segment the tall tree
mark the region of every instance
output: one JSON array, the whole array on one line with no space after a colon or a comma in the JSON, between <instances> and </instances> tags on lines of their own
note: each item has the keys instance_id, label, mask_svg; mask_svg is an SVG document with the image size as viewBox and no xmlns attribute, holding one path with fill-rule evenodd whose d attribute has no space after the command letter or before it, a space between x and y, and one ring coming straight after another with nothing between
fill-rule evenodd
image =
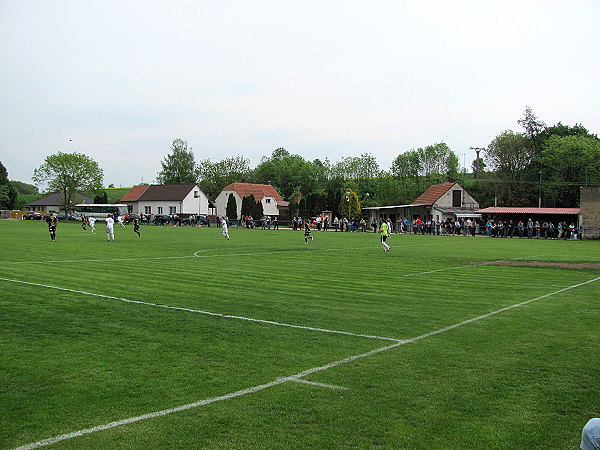
<instances>
[{"instance_id":1,"label":"tall tree","mask_svg":"<svg viewBox=\"0 0 600 450\"><path fill-rule=\"evenodd\" d=\"M391 169L391 173L398 178L401 182L406 183L411 179L415 182L418 182L419 175L423 168L418 151L412 150L397 156L392 163Z\"/></svg>"},{"instance_id":2,"label":"tall tree","mask_svg":"<svg viewBox=\"0 0 600 450\"><path fill-rule=\"evenodd\" d=\"M103 172L96 161L85 155L76 152L72 153L65 153L59 152L55 154L48 156L40 167L34 170L33 180L37 185L47 183L48 192L59 192L63 194L63 204L65 211L70 212L73 207L73 198L75 194L86 192L97 192L102 188L103 180Z\"/></svg>"},{"instance_id":3,"label":"tall tree","mask_svg":"<svg viewBox=\"0 0 600 450\"><path fill-rule=\"evenodd\" d=\"M351 189L347 189L343 194L339 206L340 212L343 217L349 218L356 218L361 217L361 209L359 200L357 194Z\"/></svg>"},{"instance_id":4,"label":"tall tree","mask_svg":"<svg viewBox=\"0 0 600 450\"><path fill-rule=\"evenodd\" d=\"M241 156L236 156L223 159L219 162L213 163L209 160L204 160L199 163L199 172L201 180L198 185L208 197L213 199L217 197L224 187L234 182L244 182L250 175L249 160Z\"/></svg>"},{"instance_id":5,"label":"tall tree","mask_svg":"<svg viewBox=\"0 0 600 450\"><path fill-rule=\"evenodd\" d=\"M561 207L576 207L579 202L579 185L600 184L600 140L587 136L562 136L555 135L546 140L544 147L536 159L544 179L544 196L552 199L553 205Z\"/></svg>"},{"instance_id":6,"label":"tall tree","mask_svg":"<svg viewBox=\"0 0 600 450\"><path fill-rule=\"evenodd\" d=\"M8 172L5 166L0 161L0 209L5 209L9 210L16 209L18 203L18 199L19 195L17 188L9 181Z\"/></svg>"},{"instance_id":7,"label":"tall tree","mask_svg":"<svg viewBox=\"0 0 600 450\"><path fill-rule=\"evenodd\" d=\"M533 112L531 107L527 106L525 110L523 118L518 120L517 123L522 126L525 130L525 134L528 138L532 139L536 136L543 132L546 126L544 122L537 118Z\"/></svg>"},{"instance_id":8,"label":"tall tree","mask_svg":"<svg viewBox=\"0 0 600 450\"><path fill-rule=\"evenodd\" d=\"M197 165L191 148L188 149L188 143L181 139L175 139L172 144L171 149L171 153L166 156L161 163L162 168L157 177L158 184L184 184L197 183L199 176L199 170Z\"/></svg>"},{"instance_id":9,"label":"tall tree","mask_svg":"<svg viewBox=\"0 0 600 450\"><path fill-rule=\"evenodd\" d=\"M299 155L291 154L286 150L282 148L278 148L272 153L271 157L263 157L258 165L253 171L251 176L252 182L257 183L269 184L273 185L280 194L285 198L289 198L294 192L298 191L305 195L316 190L325 179L325 173L324 166L316 166L311 162L306 160Z\"/></svg>"},{"instance_id":10,"label":"tall tree","mask_svg":"<svg viewBox=\"0 0 600 450\"><path fill-rule=\"evenodd\" d=\"M256 201L254 196L255 195L251 194L248 196L244 196L242 199L241 209L241 213L242 217L246 216L250 216L254 217L253 214L255 210Z\"/></svg>"},{"instance_id":11,"label":"tall tree","mask_svg":"<svg viewBox=\"0 0 600 450\"><path fill-rule=\"evenodd\" d=\"M539 151L541 147L541 143L539 137L540 134L545 130L546 126L544 122L537 118L533 112L531 107L527 106L525 110L523 118L518 120L518 124L522 126L525 130L525 135L530 141L534 151Z\"/></svg>"},{"instance_id":12,"label":"tall tree","mask_svg":"<svg viewBox=\"0 0 600 450\"><path fill-rule=\"evenodd\" d=\"M533 150L529 147L527 137L522 134L514 132L510 130L506 130L496 137L489 145L484 152L486 161L492 169L501 172L512 179L521 179L525 171L531 162L533 155Z\"/></svg>"},{"instance_id":13,"label":"tall tree","mask_svg":"<svg viewBox=\"0 0 600 450\"><path fill-rule=\"evenodd\" d=\"M255 201L252 210L252 217L258 220L258 219L262 219L264 215L264 210L263 205L261 201Z\"/></svg>"},{"instance_id":14,"label":"tall tree","mask_svg":"<svg viewBox=\"0 0 600 450\"><path fill-rule=\"evenodd\" d=\"M446 156L445 167L446 165L445 173L446 177L446 181L454 182L458 180L459 162L457 155L451 152Z\"/></svg>"},{"instance_id":15,"label":"tall tree","mask_svg":"<svg viewBox=\"0 0 600 450\"><path fill-rule=\"evenodd\" d=\"M508 130L498 135L489 145L484 152L486 161L495 172L496 195L500 202L509 205L520 205L524 206L530 204L535 197L533 190L527 183L527 174L536 150L531 146L530 141L525 135Z\"/></svg>"},{"instance_id":16,"label":"tall tree","mask_svg":"<svg viewBox=\"0 0 600 450\"><path fill-rule=\"evenodd\" d=\"M239 219L237 215L237 203L235 198L231 192L228 196L228 198L226 208L226 213L227 217L231 220L237 220Z\"/></svg>"}]
</instances>

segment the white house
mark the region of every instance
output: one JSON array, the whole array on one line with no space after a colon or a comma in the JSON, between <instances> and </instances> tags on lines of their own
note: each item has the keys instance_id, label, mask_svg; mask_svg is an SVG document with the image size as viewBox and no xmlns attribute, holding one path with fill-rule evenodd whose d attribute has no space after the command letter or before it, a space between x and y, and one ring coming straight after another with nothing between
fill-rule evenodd
<instances>
[{"instance_id":1,"label":"white house","mask_svg":"<svg viewBox=\"0 0 600 450\"><path fill-rule=\"evenodd\" d=\"M134 186L120 201L128 206L131 214L175 214L179 215L184 214L201 214L208 215L210 204L208 197L200 189L197 184L178 184L174 185L144 185Z\"/></svg>"},{"instance_id":2,"label":"white house","mask_svg":"<svg viewBox=\"0 0 600 450\"><path fill-rule=\"evenodd\" d=\"M410 220L418 218L425 220L430 219L443 221L449 218L454 219L458 217L482 217L476 212L479 208L478 202L461 186L453 181L441 184L431 186L416 199L413 203L406 205L371 207L362 208L369 216L370 222L374 219L380 220L389 218L394 222L400 218L406 217Z\"/></svg>"},{"instance_id":3,"label":"white house","mask_svg":"<svg viewBox=\"0 0 600 450\"><path fill-rule=\"evenodd\" d=\"M264 216L276 216L281 217L287 214L289 202L283 200L274 187L268 184L232 183L224 188L215 200L216 212L218 216L226 216L226 210L229 194L233 195L237 206L237 217L232 219L238 219L241 215L241 208L242 198L253 195L256 201L261 201L263 208Z\"/></svg>"}]
</instances>

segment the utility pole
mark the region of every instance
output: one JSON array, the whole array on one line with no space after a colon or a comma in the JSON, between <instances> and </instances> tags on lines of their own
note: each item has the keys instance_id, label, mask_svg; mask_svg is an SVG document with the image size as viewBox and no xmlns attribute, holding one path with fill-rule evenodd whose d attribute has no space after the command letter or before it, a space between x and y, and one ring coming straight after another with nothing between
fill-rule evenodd
<instances>
[{"instance_id":1,"label":"utility pole","mask_svg":"<svg viewBox=\"0 0 600 450\"><path fill-rule=\"evenodd\" d=\"M481 151L485 150L485 148L473 147L471 147L470 150L474 150L476 153L475 173L475 178L479 177L478 176L479 168L479 161L480 157L479 155Z\"/></svg>"}]
</instances>

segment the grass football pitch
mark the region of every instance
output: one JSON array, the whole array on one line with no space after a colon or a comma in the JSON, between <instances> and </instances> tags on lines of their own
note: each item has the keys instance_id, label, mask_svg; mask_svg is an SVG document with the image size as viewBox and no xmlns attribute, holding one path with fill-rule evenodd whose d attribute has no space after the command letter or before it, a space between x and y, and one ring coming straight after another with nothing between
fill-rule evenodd
<instances>
[{"instance_id":1,"label":"grass football pitch","mask_svg":"<svg viewBox=\"0 0 600 450\"><path fill-rule=\"evenodd\" d=\"M50 240L46 223L34 221L0 221L0 449L49 445L55 448L247 448L562 449L578 447L583 425L592 417L600 417L600 242L401 235L390 237L391 252L384 252L375 233L312 232L315 239L305 244L302 231L230 229L231 240L225 240L218 227L186 228L142 226L139 238L131 227L115 227L116 242L107 242L101 222L95 235L73 223L59 223L56 243Z\"/></svg>"}]
</instances>

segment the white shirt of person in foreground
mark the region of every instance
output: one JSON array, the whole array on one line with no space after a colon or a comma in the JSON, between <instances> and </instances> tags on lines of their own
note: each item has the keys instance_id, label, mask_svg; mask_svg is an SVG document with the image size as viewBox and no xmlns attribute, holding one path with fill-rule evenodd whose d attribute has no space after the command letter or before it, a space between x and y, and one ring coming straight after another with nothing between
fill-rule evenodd
<instances>
[{"instance_id":1,"label":"white shirt of person in foreground","mask_svg":"<svg viewBox=\"0 0 600 450\"><path fill-rule=\"evenodd\" d=\"M109 214L106 219L106 232L108 241L114 241L114 220Z\"/></svg>"},{"instance_id":2,"label":"white shirt of person in foreground","mask_svg":"<svg viewBox=\"0 0 600 450\"><path fill-rule=\"evenodd\" d=\"M224 217L221 219L221 223L222 229L221 234L225 236L228 241L230 238L228 232L228 227L227 222Z\"/></svg>"},{"instance_id":3,"label":"white shirt of person in foreground","mask_svg":"<svg viewBox=\"0 0 600 450\"><path fill-rule=\"evenodd\" d=\"M580 446L581 450L595 450L600 449L600 418L591 418L584 427L582 431L582 438Z\"/></svg>"}]
</instances>

